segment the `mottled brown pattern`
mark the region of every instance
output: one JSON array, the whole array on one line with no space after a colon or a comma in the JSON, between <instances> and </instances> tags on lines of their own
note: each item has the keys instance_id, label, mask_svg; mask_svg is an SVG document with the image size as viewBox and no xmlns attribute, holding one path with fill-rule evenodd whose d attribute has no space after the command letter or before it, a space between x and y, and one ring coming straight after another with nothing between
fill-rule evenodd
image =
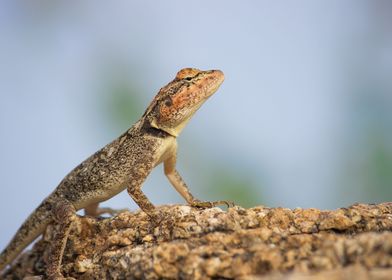
<instances>
[{"instance_id":1,"label":"mottled brown pattern","mask_svg":"<svg viewBox=\"0 0 392 280\"><path fill-rule=\"evenodd\" d=\"M55 236L47 268L47 274L56 279L61 278L60 268L65 244L68 238L68 234L74 223L77 209L87 208L86 212L95 215L100 212L97 208L98 203L106 200L126 189L139 206L152 217L154 207L141 190L142 184L148 175L155 166L168 159L176 157L176 138L189 120L206 99L216 91L225 78L220 70L201 71L190 67L180 71L174 80L160 90L153 100L140 120L125 133L91 156L75 168L61 181L59 185L30 216L18 231L7 247L0 255L0 272L9 263L50 224L58 225L61 229ZM172 182L176 189L187 189L182 179ZM188 190L185 197L188 202L191 196Z\"/></svg>"}]
</instances>

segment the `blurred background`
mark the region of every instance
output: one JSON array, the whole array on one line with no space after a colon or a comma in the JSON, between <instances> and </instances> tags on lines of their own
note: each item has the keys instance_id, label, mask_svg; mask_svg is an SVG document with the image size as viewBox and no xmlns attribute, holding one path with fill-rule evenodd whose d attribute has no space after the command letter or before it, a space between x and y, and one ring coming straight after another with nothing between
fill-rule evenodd
<instances>
[{"instance_id":1,"label":"blurred background","mask_svg":"<svg viewBox=\"0 0 392 280\"><path fill-rule=\"evenodd\" d=\"M138 119L159 89L172 79L180 68L221 69L227 78L217 93L205 103L179 137L179 151L178 168L195 196L203 200L230 199L245 207L258 205L329 209L346 206L358 202L374 203L392 200L392 2L388 1L192 1L118 1L111 3L104 1L0 1L0 202L1 223L0 248L3 248L26 217L56 186L69 171L91 154L118 136ZM143 189L154 204L185 203L167 181L160 165L148 179ZM138 208L124 191L102 205L116 208Z\"/></svg>"}]
</instances>

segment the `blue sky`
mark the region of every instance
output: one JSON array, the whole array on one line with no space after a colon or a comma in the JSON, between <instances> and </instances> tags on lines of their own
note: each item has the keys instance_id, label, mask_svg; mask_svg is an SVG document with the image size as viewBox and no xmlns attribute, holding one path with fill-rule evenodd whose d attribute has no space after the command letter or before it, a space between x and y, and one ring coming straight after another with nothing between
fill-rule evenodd
<instances>
[{"instance_id":1,"label":"blue sky","mask_svg":"<svg viewBox=\"0 0 392 280\"><path fill-rule=\"evenodd\" d=\"M365 183L372 178L365 173L370 156L366 149L373 138L384 143L385 153L391 153L392 88L390 76L392 66L391 5L386 2L358 1L204 1L185 4L181 1L144 1L137 4L119 0L115 5L102 2L40 2L5 1L0 4L0 136L1 168L0 209L4 216L0 244L2 249L26 217L71 169L92 153L116 137L139 117L159 88L171 80L180 68L221 69L225 74L226 80L217 93L200 109L179 138L179 168L195 195L208 200L209 194L200 190L214 187L206 178L220 168L232 177L248 183L257 201L270 206L334 208L360 201L369 202L391 200L391 196L372 196ZM115 124L109 115L106 101L111 99L107 86L119 80L124 81L134 90L130 95L139 102L133 119L127 124ZM159 166L145 184L145 191L155 204L184 203L168 183ZM119 208L138 208L124 192L103 205Z\"/></svg>"}]
</instances>

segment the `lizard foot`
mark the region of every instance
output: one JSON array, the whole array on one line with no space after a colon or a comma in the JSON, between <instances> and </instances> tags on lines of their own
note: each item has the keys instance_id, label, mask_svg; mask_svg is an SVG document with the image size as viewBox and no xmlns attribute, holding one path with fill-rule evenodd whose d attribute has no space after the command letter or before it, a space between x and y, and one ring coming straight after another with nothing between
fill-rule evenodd
<instances>
[{"instance_id":1,"label":"lizard foot","mask_svg":"<svg viewBox=\"0 0 392 280\"><path fill-rule=\"evenodd\" d=\"M161 212L158 210L154 210L153 212L147 213L148 216L151 222L154 226L158 226L163 222L161 221L165 220L165 215Z\"/></svg>"},{"instance_id":2,"label":"lizard foot","mask_svg":"<svg viewBox=\"0 0 392 280\"><path fill-rule=\"evenodd\" d=\"M228 208L233 207L235 206L234 202L230 201L221 200L219 201L204 201L194 200L191 204L192 207L203 208L210 208L215 207L221 205L226 205Z\"/></svg>"},{"instance_id":3,"label":"lizard foot","mask_svg":"<svg viewBox=\"0 0 392 280\"><path fill-rule=\"evenodd\" d=\"M129 210L125 208L123 209L114 209L107 207L102 207L104 208L97 207L97 203L92 205L85 208L85 215L93 217L98 217L103 214L109 214L110 216L114 216L122 212L128 211Z\"/></svg>"}]
</instances>

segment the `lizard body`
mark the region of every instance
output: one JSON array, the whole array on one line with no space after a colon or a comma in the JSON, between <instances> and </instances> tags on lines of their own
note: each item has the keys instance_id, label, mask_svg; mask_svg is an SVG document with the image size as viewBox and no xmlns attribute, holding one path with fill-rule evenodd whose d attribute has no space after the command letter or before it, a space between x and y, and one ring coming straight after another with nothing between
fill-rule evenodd
<instances>
[{"instance_id":1,"label":"lizard body","mask_svg":"<svg viewBox=\"0 0 392 280\"><path fill-rule=\"evenodd\" d=\"M68 235L73 222L76 217L76 210L85 209L87 215L95 215L104 212L97 208L99 203L112 197L125 189L142 210L146 212L151 218L155 217L154 206L148 199L141 190L142 184L153 168L159 164L164 162L164 172L171 183L190 205L200 207L209 207L227 202L223 201L211 202L201 202L193 197L186 185L175 168L177 144L176 138L195 112L218 88L225 78L220 70L203 71L191 68L186 68L179 71L174 80L161 89L150 104L141 118L128 130L119 137L85 160L68 174L57 187L37 208L22 225L8 245L0 255L0 272L15 259L25 247L45 231L46 227L51 223L56 223L60 225L60 230L55 236L46 270L47 276L53 279L63 279L60 269L62 257Z\"/></svg>"}]
</instances>

